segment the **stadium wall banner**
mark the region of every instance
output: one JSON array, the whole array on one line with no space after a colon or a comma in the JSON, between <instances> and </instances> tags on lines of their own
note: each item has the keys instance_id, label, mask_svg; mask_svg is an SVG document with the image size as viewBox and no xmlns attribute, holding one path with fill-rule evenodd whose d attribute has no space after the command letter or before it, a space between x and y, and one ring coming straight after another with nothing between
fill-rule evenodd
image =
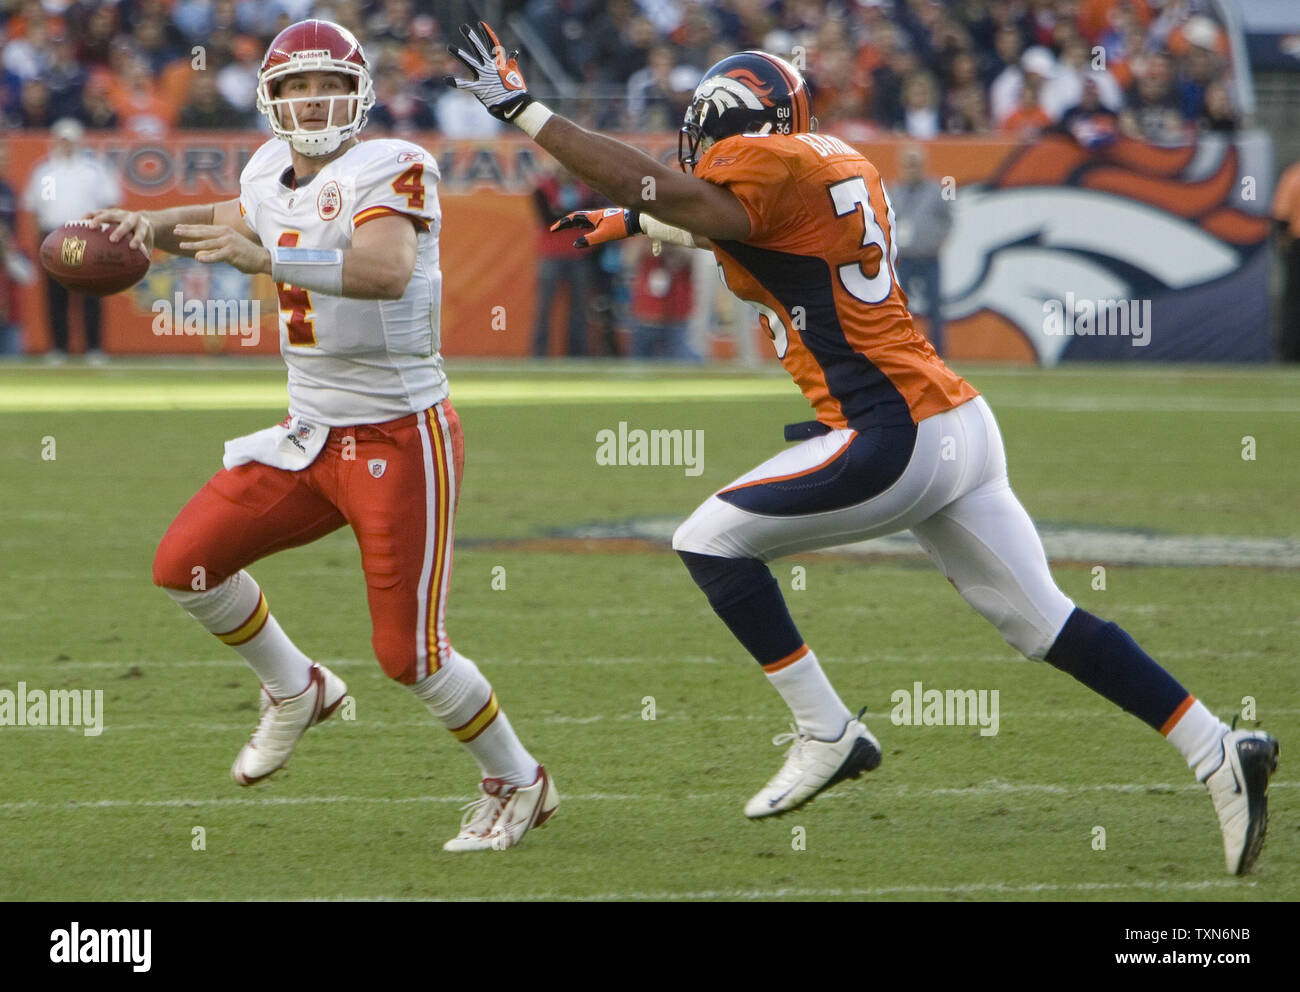
<instances>
[{"instance_id":1,"label":"stadium wall banner","mask_svg":"<svg viewBox=\"0 0 1300 992\"><path fill-rule=\"evenodd\" d=\"M1064 360L1264 361L1270 354L1268 207L1273 174L1268 135L1254 131L1234 140L1211 135L1188 147L1164 148L1125 139L1091 150L1057 134L1027 144L974 138L941 138L926 144L926 173L950 189L955 224L941 254L942 308L949 357L1052 365ZM522 137L453 142L433 134L410 137L433 153L441 173L443 304L441 324L444 355L521 356L529 353L537 279L537 234L542 228L530 193L545 154ZM276 293L270 280L159 253L145 281L105 303L104 346L112 353L271 354L278 350ZM110 134L87 142L119 170L127 206L139 208L237 198L239 171L265 138L257 133L189 133L151 142ZM51 142L45 134L25 133L12 136L10 181L19 191ZM44 293L34 286L23 295L26 351L44 351L49 342ZM874 161L888 184L898 176L904 139L853 142ZM628 139L675 168L676 137L656 135ZM36 233L28 215L20 223L20 241L35 257ZM255 299L261 322L255 334L240 326Z\"/></svg>"}]
</instances>

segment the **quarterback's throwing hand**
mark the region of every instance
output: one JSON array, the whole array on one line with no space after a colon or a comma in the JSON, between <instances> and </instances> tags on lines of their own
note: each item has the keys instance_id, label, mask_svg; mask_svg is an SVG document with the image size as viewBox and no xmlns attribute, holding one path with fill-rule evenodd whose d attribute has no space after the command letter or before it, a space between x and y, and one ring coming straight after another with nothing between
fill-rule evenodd
<instances>
[{"instance_id":1,"label":"quarterback's throwing hand","mask_svg":"<svg viewBox=\"0 0 1300 992\"><path fill-rule=\"evenodd\" d=\"M271 257L267 249L251 241L228 226L212 225L176 225L173 230L176 237L180 239L179 248L185 251L193 251L195 260L206 263L226 262L246 274L271 273Z\"/></svg>"},{"instance_id":2,"label":"quarterback's throwing hand","mask_svg":"<svg viewBox=\"0 0 1300 992\"><path fill-rule=\"evenodd\" d=\"M641 233L638 221L638 212L618 207L610 207L605 209L576 211L568 214L550 227L551 232L569 229L590 231L573 241L574 247L582 248L626 238Z\"/></svg>"},{"instance_id":3,"label":"quarterback's throwing hand","mask_svg":"<svg viewBox=\"0 0 1300 992\"><path fill-rule=\"evenodd\" d=\"M492 115L503 121L510 122L526 107L533 102L517 64L518 50L507 55L492 29L484 22L480 21L476 29L462 23L460 30L468 45L469 51L450 45L447 50L468 68L474 78L466 79L453 76L443 77L447 86L468 91L480 100Z\"/></svg>"}]
</instances>

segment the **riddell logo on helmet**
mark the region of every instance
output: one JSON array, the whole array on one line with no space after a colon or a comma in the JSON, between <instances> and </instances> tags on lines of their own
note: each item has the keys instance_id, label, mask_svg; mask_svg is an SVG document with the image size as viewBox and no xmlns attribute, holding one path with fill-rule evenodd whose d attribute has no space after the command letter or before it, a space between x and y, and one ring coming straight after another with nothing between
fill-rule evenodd
<instances>
[{"instance_id":1,"label":"riddell logo on helmet","mask_svg":"<svg viewBox=\"0 0 1300 992\"><path fill-rule=\"evenodd\" d=\"M775 105L773 101L767 98L772 91L772 87L764 82L750 70L743 68L737 68L726 73L728 77L736 79L752 90L764 107L771 107Z\"/></svg>"}]
</instances>

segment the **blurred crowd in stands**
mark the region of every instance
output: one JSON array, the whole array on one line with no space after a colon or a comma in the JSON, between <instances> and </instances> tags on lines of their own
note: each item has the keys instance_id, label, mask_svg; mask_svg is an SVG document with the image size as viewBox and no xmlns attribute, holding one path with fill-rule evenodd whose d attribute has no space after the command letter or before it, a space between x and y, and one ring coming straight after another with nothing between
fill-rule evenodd
<instances>
[{"instance_id":1,"label":"blurred crowd in stands","mask_svg":"<svg viewBox=\"0 0 1300 992\"><path fill-rule=\"evenodd\" d=\"M855 140L892 132L923 139L942 134L1010 134L1021 136L1061 124L1095 140L1112 130L1157 141L1175 141L1197 130L1233 130L1239 118L1226 79L1231 68L1228 45L1209 0L530 0L492 4L502 19L497 26L529 54L524 63L531 85L586 123L614 132L674 129L703 70L734 50L761 47L803 67L812 84L821 127ZM452 137L489 136L498 126L470 97L445 89L440 79L460 67L445 52L459 21L472 14L459 0L0 0L0 114L8 127L42 129L69 115L91 129L115 129L149 138L178 129L261 127L254 103L257 71L266 46L279 29L306 16L324 17L345 25L361 39L373 67L378 103L370 119L373 132L438 131Z\"/></svg>"},{"instance_id":2,"label":"blurred crowd in stands","mask_svg":"<svg viewBox=\"0 0 1300 992\"><path fill-rule=\"evenodd\" d=\"M503 128L470 95L444 87L442 77L464 70L446 51L459 23L481 13L525 53L521 61L533 92L587 126L614 132L675 132L704 69L735 51L756 47L785 57L806 73L821 128L855 142L893 134L921 142L944 134L1030 138L1055 128L1094 148L1126 135L1156 142L1181 142L1201 131L1232 131L1239 126L1228 39L1208 0L491 0L322 0L0 0L0 125L58 133L78 123L90 134L110 130L145 140L188 129L267 129L254 103L258 70L269 41L288 24L312 15L342 23L364 43L377 96L366 135L434 133L451 138L487 138ZM536 185L539 296L531 343L533 354L658 356L690 361L707 356L712 327L741 320L719 303L707 253L573 249L571 232L550 234L546 225L571 210L605 205L592 191L549 166ZM932 243L906 245L914 270L906 284L939 347L937 258L948 221L914 147L895 197L910 195ZM17 351L16 251L8 251L17 199L0 167L0 338L0 353ZM756 362L752 339L736 332L735 357ZM66 347L66 321L54 319L55 352ZM585 302L553 314L553 304L567 297ZM67 300L50 295L51 314L67 310Z\"/></svg>"}]
</instances>

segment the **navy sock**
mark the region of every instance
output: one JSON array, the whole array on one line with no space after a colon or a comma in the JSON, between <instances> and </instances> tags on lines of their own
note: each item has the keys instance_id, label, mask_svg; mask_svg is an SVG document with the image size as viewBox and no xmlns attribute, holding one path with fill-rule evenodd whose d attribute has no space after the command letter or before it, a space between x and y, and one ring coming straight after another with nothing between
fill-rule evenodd
<instances>
[{"instance_id":1,"label":"navy sock","mask_svg":"<svg viewBox=\"0 0 1300 992\"><path fill-rule=\"evenodd\" d=\"M741 643L762 666L784 658L801 648L804 643L789 613L778 584L765 564L753 559L731 559L682 551L678 551L680 556L694 580L704 593L713 609Z\"/></svg>"},{"instance_id":2,"label":"navy sock","mask_svg":"<svg viewBox=\"0 0 1300 992\"><path fill-rule=\"evenodd\" d=\"M1188 691L1153 659L1117 624L1104 621L1076 606L1044 659L1159 731L1188 695Z\"/></svg>"}]
</instances>

